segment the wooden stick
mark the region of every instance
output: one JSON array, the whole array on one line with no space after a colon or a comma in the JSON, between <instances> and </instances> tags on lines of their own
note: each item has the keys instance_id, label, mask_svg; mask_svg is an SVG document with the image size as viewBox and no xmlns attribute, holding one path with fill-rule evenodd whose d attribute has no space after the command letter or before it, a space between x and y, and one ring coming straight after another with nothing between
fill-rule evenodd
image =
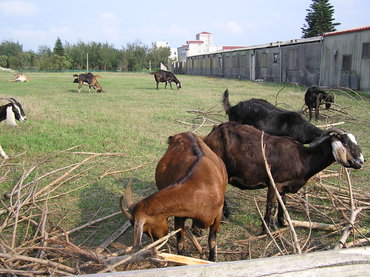
<instances>
[{"instance_id":1,"label":"wooden stick","mask_svg":"<svg viewBox=\"0 0 370 277\"><path fill-rule=\"evenodd\" d=\"M197 259L195 258L178 255L167 253L158 253L157 256L162 259L166 261L172 262L185 265L192 265L209 264L213 263L213 262L201 259Z\"/></svg>"},{"instance_id":2,"label":"wooden stick","mask_svg":"<svg viewBox=\"0 0 370 277\"><path fill-rule=\"evenodd\" d=\"M115 171L108 172L108 171L102 174L99 178L100 179L106 176L110 175L117 174L130 171L135 170L141 168L150 163L151 162L147 162L142 164L128 169Z\"/></svg>"},{"instance_id":3,"label":"wooden stick","mask_svg":"<svg viewBox=\"0 0 370 277\"><path fill-rule=\"evenodd\" d=\"M297 249L298 254L301 254L301 250L297 236L290 218L290 216L281 197L279 192L276 187L274 180L271 173L270 168L267 162L265 152L265 146L263 143L264 132L262 130L261 141L261 145L262 153L264 160L266 170L270 180L272 186L274 190L280 205L282 208L284 212L284 214L291 230L295 247L296 251Z\"/></svg>"},{"instance_id":4,"label":"wooden stick","mask_svg":"<svg viewBox=\"0 0 370 277\"><path fill-rule=\"evenodd\" d=\"M13 254L0 253L0 257L7 259L23 260L24 261L35 263L58 268L69 273L75 274L77 273L76 270L68 266L63 265L59 263L48 260L46 260L30 257L21 255Z\"/></svg>"},{"instance_id":5,"label":"wooden stick","mask_svg":"<svg viewBox=\"0 0 370 277\"><path fill-rule=\"evenodd\" d=\"M185 231L187 236L192 242L196 248L199 254L201 255L205 254L203 252L203 250L197 239L196 239L189 228L185 227Z\"/></svg>"},{"instance_id":6,"label":"wooden stick","mask_svg":"<svg viewBox=\"0 0 370 277\"><path fill-rule=\"evenodd\" d=\"M127 220L121 227L117 230L108 238L102 243L99 246L96 251L98 254L104 251L105 249L106 248L120 236L131 226L131 222Z\"/></svg>"},{"instance_id":7,"label":"wooden stick","mask_svg":"<svg viewBox=\"0 0 370 277\"><path fill-rule=\"evenodd\" d=\"M129 255L125 257L120 261L110 266L103 270L98 272L98 273L102 273L107 272L112 270L116 267L130 261L131 260L136 257L141 255L147 251L148 250L169 239L172 236L179 232L182 229L176 229L178 230L174 231L171 232L167 235L150 244L139 251L131 255Z\"/></svg>"},{"instance_id":8,"label":"wooden stick","mask_svg":"<svg viewBox=\"0 0 370 277\"><path fill-rule=\"evenodd\" d=\"M338 231L338 227L336 225L332 224L328 224L315 222L301 221L291 220L293 225L293 226L298 227L310 228L315 229L319 229L329 231Z\"/></svg>"},{"instance_id":9,"label":"wooden stick","mask_svg":"<svg viewBox=\"0 0 370 277\"><path fill-rule=\"evenodd\" d=\"M266 230L268 234L271 238L273 242L278 249L281 254L284 255L283 251L281 249L276 241L269 228L269 227L265 221L263 216L258 206L256 199L254 197L254 201L258 212L261 218Z\"/></svg>"}]
</instances>

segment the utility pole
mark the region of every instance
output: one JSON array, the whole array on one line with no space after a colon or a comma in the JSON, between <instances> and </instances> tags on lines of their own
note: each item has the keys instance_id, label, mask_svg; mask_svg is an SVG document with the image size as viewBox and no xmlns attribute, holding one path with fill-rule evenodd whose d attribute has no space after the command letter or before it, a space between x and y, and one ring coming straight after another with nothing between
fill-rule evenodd
<instances>
[{"instance_id":1,"label":"utility pole","mask_svg":"<svg viewBox=\"0 0 370 277\"><path fill-rule=\"evenodd\" d=\"M89 61L88 58L88 54L87 52L87 56L86 69L87 73L88 71L88 65Z\"/></svg>"}]
</instances>

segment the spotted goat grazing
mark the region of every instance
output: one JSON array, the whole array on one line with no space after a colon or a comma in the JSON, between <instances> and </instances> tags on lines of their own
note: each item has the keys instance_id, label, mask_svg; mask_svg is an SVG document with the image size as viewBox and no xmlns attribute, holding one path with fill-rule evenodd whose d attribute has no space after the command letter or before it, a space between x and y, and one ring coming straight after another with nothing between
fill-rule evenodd
<instances>
[{"instance_id":1,"label":"spotted goat grazing","mask_svg":"<svg viewBox=\"0 0 370 277\"><path fill-rule=\"evenodd\" d=\"M336 161L345 167L359 169L364 166L364 157L354 136L340 129L332 128L322 132L324 133L307 147L289 137L279 137L264 133L263 142L266 146L266 159L271 169L271 173L277 188L285 203L285 193L297 193L313 175L321 171ZM248 125L244 125L234 122L227 122L216 127L204 138L204 142L224 161L227 171L230 184L243 190L252 190L268 187L266 209L264 219L269 227L275 227L272 216L272 210L275 205L277 198L265 168L261 147L261 139L262 131ZM278 213L278 226L284 226L284 217L282 208L279 204ZM266 230L263 224L263 232Z\"/></svg>"},{"instance_id":2,"label":"spotted goat grazing","mask_svg":"<svg viewBox=\"0 0 370 277\"><path fill-rule=\"evenodd\" d=\"M175 216L175 229L182 229L177 235L177 249L179 254L183 254L184 246L184 225L187 218L193 219L193 224L201 228L209 228L208 244L209 248L209 260L215 261L217 252L216 245L216 237L222 218L222 213L227 180L226 168L222 160L197 136L189 132L172 135L168 140L168 149L157 165L156 170L156 181L159 191L134 204L131 198L131 185L127 186L125 193L128 211L124 208L123 195L120 200L121 210L134 226L134 246L140 245L143 233L148 234L153 240L165 236L168 232L168 217Z\"/></svg>"},{"instance_id":3,"label":"spotted goat grazing","mask_svg":"<svg viewBox=\"0 0 370 277\"><path fill-rule=\"evenodd\" d=\"M25 122L27 119L24 111L22 106L16 99L12 98L0 98L9 101L9 103L4 105L0 106L0 122L6 120L9 124L13 126L17 126L17 124L16 120L20 121L21 122ZM4 159L8 159L9 158L0 145L0 154Z\"/></svg>"}]
</instances>

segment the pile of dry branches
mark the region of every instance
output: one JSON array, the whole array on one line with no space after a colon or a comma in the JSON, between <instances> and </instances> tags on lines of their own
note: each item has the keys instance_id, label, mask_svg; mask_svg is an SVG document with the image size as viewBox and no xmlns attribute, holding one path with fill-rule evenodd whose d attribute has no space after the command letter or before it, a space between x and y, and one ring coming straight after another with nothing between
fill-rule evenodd
<instances>
[{"instance_id":1,"label":"pile of dry branches","mask_svg":"<svg viewBox=\"0 0 370 277\"><path fill-rule=\"evenodd\" d=\"M7 199L1 199L0 216L0 273L9 276L38 276L49 275L60 276L123 270L139 264L145 263L145 267L162 267L175 264L202 264L208 261L170 254L174 251L174 235L178 230L170 232L167 236L140 249L128 247L112 251L111 244L132 225L127 221L95 248L75 244L71 236L121 214L116 212L98 219L94 218L80 226L69 230L63 230L53 217L52 202L63 196L73 193L81 187L71 190L61 189L72 180L83 177L85 173L95 167L90 163L99 158L125 155L118 153L96 153L74 152L71 153L84 155L82 161L59 168L39 176L35 173L40 165L49 162L52 157L46 159L24 171L10 193L6 195ZM362 227L360 218L366 216L363 212L370 209L369 193L354 190L347 169L343 172L328 171L314 177L315 186L309 186L304 192L290 196L288 203L289 210L297 214L304 214L308 221L296 221L288 219L289 227L260 236L251 236L245 240L222 241L221 234L219 238L219 257L232 255L234 260L249 258L256 258L251 248L259 249L260 257L317 251L318 250L357 246L369 243L369 238L366 229ZM207 234L197 239L187 230L189 256L205 257L203 249L207 249ZM336 243L321 245L317 244L317 237L313 236L314 229L319 229L331 236ZM114 171L107 170L95 178L102 178L106 176L136 169L145 165L140 165L129 169ZM346 186L340 188L331 182L334 176ZM310 231L292 235L297 227L306 228ZM4 175L0 178L0 184L6 180L9 171L5 171ZM44 178L48 180L44 186L39 185ZM261 197L254 202L265 202L265 198ZM319 218L328 223L318 223ZM352 238L350 243L346 242L351 234ZM161 249L166 244L166 250ZM259 246L265 244L264 249Z\"/></svg>"}]
</instances>

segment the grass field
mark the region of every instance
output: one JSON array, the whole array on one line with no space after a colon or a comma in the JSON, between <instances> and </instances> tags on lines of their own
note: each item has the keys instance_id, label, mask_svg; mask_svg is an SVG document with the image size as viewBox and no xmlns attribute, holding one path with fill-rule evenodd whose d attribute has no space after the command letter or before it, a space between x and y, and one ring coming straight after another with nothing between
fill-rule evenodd
<instances>
[{"instance_id":1,"label":"grass field","mask_svg":"<svg viewBox=\"0 0 370 277\"><path fill-rule=\"evenodd\" d=\"M306 88L288 85L190 76L178 76L182 84L182 89L164 89L164 83L156 91L153 75L137 73L99 73L102 77L99 81L105 93L89 93L85 85L83 93L77 93L77 84L72 83L74 73L30 73L30 83L11 83L12 73L0 72L1 89L0 97L14 97L24 105L28 121L15 127L1 123L0 145L11 158L2 164L0 170L0 193L9 192L30 168L35 167L26 179L26 183L34 181L38 189L48 185L67 170L62 170L41 178L54 170L78 163L95 153L106 153L85 163L65 182L55 190L44 192L57 196L49 201L51 223L67 230L83 224L94 218L98 218L120 210L117 203L129 178L133 176L134 196L136 201L156 191L154 176L155 166L167 148L167 137L179 132L195 130L203 120L198 118L200 114L187 111L202 111L220 121L227 121L220 102L224 89L229 88L231 104L254 97L265 99L273 103L278 92L277 101L281 107L296 110L302 110L304 92ZM262 254L259 249L267 243L256 244L256 249L240 242L259 232L260 220L251 196L256 196L263 211L266 190L248 192L229 187L226 195L233 214L227 224L223 224L219 236L219 260L234 260L274 255L277 249L271 249ZM366 94L363 101L353 94L349 96L337 90L335 101L351 115L361 121L350 120L348 115L326 112L329 117L314 123L318 125L346 121L341 127L355 134L362 148L365 158L369 159L370 143L369 117L370 101ZM76 243L92 247L97 246L126 220L122 216L116 216L91 228L79 232L72 237ZM356 189L367 191L370 173L366 164L364 169L351 172L352 182ZM116 244L131 245L132 231L127 231ZM207 135L213 124L209 122L197 129L197 135ZM336 176L327 180L333 185L345 187L345 183ZM304 215L292 208L292 217L304 220ZM369 223L368 214L364 213L361 220L365 226ZM327 235L317 232L312 236L321 238ZM333 165L328 169L338 171L339 165ZM104 172L118 172L99 178ZM59 195L76 188L80 189L65 195ZM316 183L312 181L307 185L313 189ZM330 242L336 240L336 236L325 239ZM123 153L122 157L108 153ZM195 253L190 246L188 252ZM0 213L0 226L3 219Z\"/></svg>"}]
</instances>

